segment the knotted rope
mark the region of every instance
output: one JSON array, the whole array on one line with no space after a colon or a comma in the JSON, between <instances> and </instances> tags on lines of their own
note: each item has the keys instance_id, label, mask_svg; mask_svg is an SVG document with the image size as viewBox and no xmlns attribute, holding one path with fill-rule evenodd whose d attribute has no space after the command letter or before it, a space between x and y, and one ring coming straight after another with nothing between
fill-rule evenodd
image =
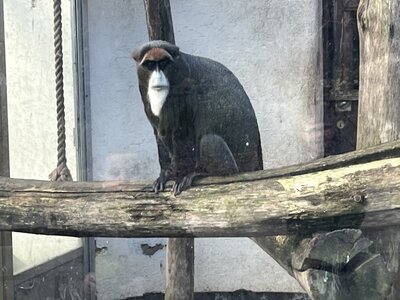
<instances>
[{"instance_id":1,"label":"knotted rope","mask_svg":"<svg viewBox=\"0 0 400 300\"><path fill-rule=\"evenodd\" d=\"M65 119L64 93L63 72L63 60L62 37L62 19L61 0L54 0L54 36L55 58L56 91L57 109L56 107L57 115L57 128L58 140L57 152L58 150L57 159L57 168L51 172L48 178L53 181L71 181L72 177L67 166L66 151Z\"/></svg>"}]
</instances>

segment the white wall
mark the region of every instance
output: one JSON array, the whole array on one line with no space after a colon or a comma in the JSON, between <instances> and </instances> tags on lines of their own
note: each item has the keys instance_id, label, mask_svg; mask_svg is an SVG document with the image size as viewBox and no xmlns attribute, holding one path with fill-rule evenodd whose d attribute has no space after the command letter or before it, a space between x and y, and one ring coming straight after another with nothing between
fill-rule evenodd
<instances>
[{"instance_id":1,"label":"white wall","mask_svg":"<svg viewBox=\"0 0 400 300\"><path fill-rule=\"evenodd\" d=\"M26 178L47 180L50 172L57 166L57 135L53 37L53 2L46 0L5 0L4 7L5 12L6 60L8 103L10 155L10 169L11 177L18 178ZM14 274L17 274L39 264L77 248L81 246L81 239L72 238L13 233ZM63 1L63 34L64 62L67 150L68 165L75 179L76 167L76 157L73 143L74 111L71 47L70 12L70 1Z\"/></svg>"},{"instance_id":2,"label":"white wall","mask_svg":"<svg viewBox=\"0 0 400 300\"><path fill-rule=\"evenodd\" d=\"M233 71L242 83L250 97L256 112L261 133L265 168L277 167L312 160L322 153L321 135L322 131L322 80L319 67L320 49L320 4L313 0L302 1L282 0L234 0L171 0L171 4L176 42L182 51L212 58L221 62ZM89 0L89 39L92 119L93 133L93 170L95 179L155 179L159 171L155 140L144 113L138 90L134 64L129 55L133 48L147 41L147 34L143 1ZM232 291L238 289L249 289L255 291L301 291L300 287L270 258L248 239L196 239L195 291ZM100 238L96 240L98 247L104 249L96 255L97 285L100 299L134 296L147 292L162 291L164 286L165 248L150 257L143 255L140 244L145 243L153 246L157 243L165 243L165 239L108 239Z\"/></svg>"}]
</instances>

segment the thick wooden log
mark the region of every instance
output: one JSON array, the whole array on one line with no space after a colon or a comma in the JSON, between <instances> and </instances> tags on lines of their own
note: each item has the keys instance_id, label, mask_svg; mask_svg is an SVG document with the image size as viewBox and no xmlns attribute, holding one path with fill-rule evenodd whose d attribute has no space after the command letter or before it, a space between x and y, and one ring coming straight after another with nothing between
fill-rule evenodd
<instances>
[{"instance_id":1,"label":"thick wooden log","mask_svg":"<svg viewBox=\"0 0 400 300\"><path fill-rule=\"evenodd\" d=\"M209 177L196 180L196 184L204 185L215 184L231 183L243 181L249 181L265 179L270 179L279 177L300 175L343 167L370 162L372 161L398 157L400 157L400 140L390 142L342 154L318 159L310 162L273 169L239 174L235 176L223 177Z\"/></svg>"},{"instance_id":2,"label":"thick wooden log","mask_svg":"<svg viewBox=\"0 0 400 300\"><path fill-rule=\"evenodd\" d=\"M280 236L271 241L276 248L276 257L281 264L291 271L305 289L312 299L398 299L400 286L399 267L399 247L400 237L398 225L374 230L365 230L366 237L358 239L349 239L350 233L345 230L322 234L317 238L302 239L298 236L290 238ZM398 103L400 88L400 70L398 62L400 58L400 36L399 32L400 6L400 0L380 1L361 0L358 12L361 52L359 114L357 147L359 149L398 139L400 135L400 107ZM343 255L349 254L348 248L360 250L355 260L343 261ZM368 249L358 249L359 241L369 241ZM310 263L299 265L300 258ZM343 245L335 251L334 243ZM343 243L338 243L337 235ZM295 250L292 256L290 250ZM296 246L296 237L299 242Z\"/></svg>"},{"instance_id":3,"label":"thick wooden log","mask_svg":"<svg viewBox=\"0 0 400 300\"><path fill-rule=\"evenodd\" d=\"M214 184L196 186L176 197L167 191L157 195L150 191L150 185L115 182L61 182L32 181L4 178L0 178L0 230L11 230L35 233L81 236L103 236L126 237L153 236L163 237L230 236L252 236L307 233L319 230L328 230L340 228L373 228L399 224L400 159L392 158L367 163L295 176L249 180L249 174L245 175L247 182L238 176L230 179L237 182L222 185ZM267 178L269 171L263 171ZM255 177L261 177L260 173L256 173Z\"/></svg>"},{"instance_id":4,"label":"thick wooden log","mask_svg":"<svg viewBox=\"0 0 400 300\"><path fill-rule=\"evenodd\" d=\"M360 36L360 85L357 140L357 148L361 149L382 143L398 139L400 135L400 107L399 103L400 89L400 0L377 0L371 1L361 0L358 11L358 24ZM400 299L400 274L399 270L400 264L399 258L400 246L400 226L365 233L374 243L372 247L374 252L381 254L386 263L387 273L391 274L385 283L393 283L391 294L387 299Z\"/></svg>"},{"instance_id":5,"label":"thick wooden log","mask_svg":"<svg viewBox=\"0 0 400 300\"><path fill-rule=\"evenodd\" d=\"M296 278L305 289L310 297L315 300L341 300L364 299L386 299L391 289L390 283L390 276L386 269L382 256L378 254L371 253L369 249L372 243L369 239L363 236L361 230L355 229L345 229L326 233L319 233L310 238L301 241L292 257L292 267Z\"/></svg>"},{"instance_id":6,"label":"thick wooden log","mask_svg":"<svg viewBox=\"0 0 400 300\"><path fill-rule=\"evenodd\" d=\"M341 292L335 289L340 288L344 285L335 285L335 282L349 283L346 287L350 288L353 283L349 280L349 274L334 274L319 269L297 270L292 265L292 260L296 260L299 253L299 245L304 243L311 242L311 237L307 237L307 232L300 232L296 235L280 235L273 237L265 238L252 238L261 248L272 256L290 275L294 276L313 299L336 299ZM331 168L344 166L352 164L357 164L375 159L380 159L386 157L393 157L400 156L396 145L397 141L360 150L356 152L352 152L317 160L301 166L291 166L274 171L272 171L269 178L283 174L289 174L294 175L312 171L321 171ZM378 271L382 269L382 260L375 259L373 265ZM325 245L313 244L319 251ZM384 295L385 290L381 289L379 292ZM369 287L375 288L377 284L373 284ZM361 290L352 288L355 291L361 292L362 286ZM318 276L325 273L323 278ZM331 237L328 232L327 238ZM361 265L359 270L363 270ZM329 251L332 249L323 249ZM336 252L330 255L336 255ZM350 293L346 295L354 295ZM373 266L369 265L370 269Z\"/></svg>"}]
</instances>

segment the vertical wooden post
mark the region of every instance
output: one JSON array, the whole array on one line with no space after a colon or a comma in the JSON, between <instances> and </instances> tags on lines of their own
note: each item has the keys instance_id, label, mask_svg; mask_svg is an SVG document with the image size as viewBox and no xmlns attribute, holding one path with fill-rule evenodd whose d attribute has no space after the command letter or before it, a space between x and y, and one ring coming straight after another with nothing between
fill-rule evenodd
<instances>
[{"instance_id":1,"label":"vertical wooden post","mask_svg":"<svg viewBox=\"0 0 400 300\"><path fill-rule=\"evenodd\" d=\"M194 265L194 238L169 238L167 248L167 266L166 283L165 300L192 300L194 297L194 279L193 275ZM144 0L149 40L163 40L174 44L175 42L171 12L169 0Z\"/></svg>"},{"instance_id":2,"label":"vertical wooden post","mask_svg":"<svg viewBox=\"0 0 400 300\"><path fill-rule=\"evenodd\" d=\"M361 0L358 10L358 24L360 36L360 85L357 142L357 149L361 149L378 144L395 140L400 138L400 13L400 0ZM384 257L388 269L392 275L392 291L389 299L399 299L400 295L399 251L400 247L400 228L388 228L369 233L369 238L374 241L373 248Z\"/></svg>"},{"instance_id":3,"label":"vertical wooden post","mask_svg":"<svg viewBox=\"0 0 400 300\"><path fill-rule=\"evenodd\" d=\"M9 166L9 149L7 103L6 66L5 57L5 45L4 22L4 13L3 0L0 0L0 176L5 176L9 177L10 173ZM13 268L12 243L12 232L0 232L0 299L14 299Z\"/></svg>"},{"instance_id":4,"label":"vertical wooden post","mask_svg":"<svg viewBox=\"0 0 400 300\"><path fill-rule=\"evenodd\" d=\"M171 11L170 4L169 0L144 0L149 40L163 40L175 44L174 32L173 27Z\"/></svg>"},{"instance_id":5,"label":"vertical wooden post","mask_svg":"<svg viewBox=\"0 0 400 300\"><path fill-rule=\"evenodd\" d=\"M361 0L358 12L358 24L360 36L360 77L359 108L358 128L357 137L357 148L360 149L379 144L395 140L400 138L400 67L399 63L400 57L400 0L375 0L373 1Z\"/></svg>"},{"instance_id":6,"label":"vertical wooden post","mask_svg":"<svg viewBox=\"0 0 400 300\"><path fill-rule=\"evenodd\" d=\"M165 300L192 300L194 296L193 294L194 284L193 272L194 270L194 238L169 238L167 246L167 266L166 283Z\"/></svg>"}]
</instances>

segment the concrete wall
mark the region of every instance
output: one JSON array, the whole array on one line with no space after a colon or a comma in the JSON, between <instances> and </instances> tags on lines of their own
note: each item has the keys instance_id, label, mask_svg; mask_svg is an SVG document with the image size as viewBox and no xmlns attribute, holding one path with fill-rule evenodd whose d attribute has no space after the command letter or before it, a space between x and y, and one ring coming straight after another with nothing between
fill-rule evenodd
<instances>
[{"instance_id":1,"label":"concrete wall","mask_svg":"<svg viewBox=\"0 0 400 300\"><path fill-rule=\"evenodd\" d=\"M47 180L50 172L57 166L57 137L53 38L53 2L40 0L5 0L4 7L5 11L6 59L10 147L10 169L11 177L18 178L26 178ZM81 246L81 239L13 233L14 274L17 274L53 258L68 252ZM73 143L74 109L71 48L70 1L63 1L63 27L64 61L65 94L68 165L74 177L76 170L76 156Z\"/></svg>"},{"instance_id":2,"label":"concrete wall","mask_svg":"<svg viewBox=\"0 0 400 300\"><path fill-rule=\"evenodd\" d=\"M212 58L221 62L233 71L242 83L250 97L256 112L261 133L265 168L277 167L311 160L322 154L322 80L320 72L320 34L321 14L319 1L259 0L190 0L171 0L171 4L176 41L182 51ZM95 180L126 179L155 179L159 171L155 141L150 127L145 117L139 94L134 65L130 55L133 48L147 41L147 34L143 1L89 0L89 45L93 156L93 172ZM270 258L248 239L196 239L195 291L232 291L238 289L250 289L254 291L300 291L300 287ZM113 239L97 238L97 246L100 250L96 256L98 299L121 298L164 290L165 248L148 257L142 250L141 244L153 246L158 243L165 245L165 239Z\"/></svg>"}]
</instances>

